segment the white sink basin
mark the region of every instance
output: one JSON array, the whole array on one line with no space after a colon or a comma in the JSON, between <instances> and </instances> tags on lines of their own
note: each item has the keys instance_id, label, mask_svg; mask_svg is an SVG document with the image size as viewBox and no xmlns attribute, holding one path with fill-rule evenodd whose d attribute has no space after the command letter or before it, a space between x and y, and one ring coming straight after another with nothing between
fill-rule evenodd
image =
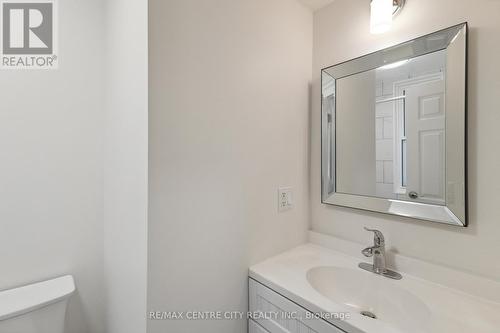
<instances>
[{"instance_id":1,"label":"white sink basin","mask_svg":"<svg viewBox=\"0 0 500 333\"><path fill-rule=\"evenodd\" d=\"M366 316L367 312L376 316L376 319L369 318L369 320L379 320L399 329L403 332L427 332L431 316L428 307L416 296L399 286L400 282L360 270L341 267L316 267L307 271L307 279L311 286L320 294L334 302L346 306L353 315L360 314Z\"/></svg>"},{"instance_id":2,"label":"white sink basin","mask_svg":"<svg viewBox=\"0 0 500 333\"><path fill-rule=\"evenodd\" d=\"M250 277L284 296L311 312L328 315L342 313L345 319L326 318L325 320L348 333L500 333L500 281L491 280L412 259L399 256L395 257L399 273L403 274L403 280L392 280L360 269L358 265L362 259L360 253L362 245L351 243L338 239L334 239L335 246L343 245L346 250L359 255L359 258L313 244L305 244L254 266L250 269ZM376 319L361 315L362 310L375 314ZM324 240L323 244L331 244ZM421 274L416 276L411 273Z\"/></svg>"}]
</instances>

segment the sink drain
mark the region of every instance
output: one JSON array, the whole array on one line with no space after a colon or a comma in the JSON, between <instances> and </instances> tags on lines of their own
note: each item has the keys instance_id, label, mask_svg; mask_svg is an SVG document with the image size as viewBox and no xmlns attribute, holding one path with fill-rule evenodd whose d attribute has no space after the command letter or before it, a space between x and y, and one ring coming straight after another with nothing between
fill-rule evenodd
<instances>
[{"instance_id":1,"label":"sink drain","mask_svg":"<svg viewBox=\"0 0 500 333\"><path fill-rule=\"evenodd\" d=\"M369 311L363 311L359 313L362 315L373 319L377 319L376 315L373 313Z\"/></svg>"}]
</instances>

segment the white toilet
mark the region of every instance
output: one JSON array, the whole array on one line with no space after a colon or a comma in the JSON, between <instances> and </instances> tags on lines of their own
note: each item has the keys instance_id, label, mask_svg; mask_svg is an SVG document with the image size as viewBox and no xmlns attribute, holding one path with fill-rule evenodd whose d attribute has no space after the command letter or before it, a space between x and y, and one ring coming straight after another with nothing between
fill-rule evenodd
<instances>
[{"instance_id":1,"label":"white toilet","mask_svg":"<svg viewBox=\"0 0 500 333\"><path fill-rule=\"evenodd\" d=\"M68 300L75 290L74 280L72 276L65 276L55 279L25 286L0 292L0 333L64 333L65 314Z\"/></svg>"}]
</instances>

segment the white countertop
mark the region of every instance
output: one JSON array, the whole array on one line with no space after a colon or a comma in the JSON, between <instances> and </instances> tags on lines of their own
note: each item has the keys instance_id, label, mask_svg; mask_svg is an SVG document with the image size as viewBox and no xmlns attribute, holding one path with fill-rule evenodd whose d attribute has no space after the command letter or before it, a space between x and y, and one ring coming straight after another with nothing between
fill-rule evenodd
<instances>
[{"instance_id":1,"label":"white countertop","mask_svg":"<svg viewBox=\"0 0 500 333\"><path fill-rule=\"evenodd\" d=\"M403 280L390 282L407 291L420 299L429 308L429 316L425 320L424 328L402 329L379 320L364 317L345 305L336 303L316 291L307 280L307 273L310 269L318 267L338 267L358 270L359 258L312 243L308 243L269 259L250 268L250 277L272 289L312 312L324 313L351 312L350 318L343 321L328 320L333 324L349 332L386 333L500 333L500 283L461 272L436 266L434 271L432 264L418 262L414 266L419 268L424 267L425 273L436 277L440 283L398 271L403 274ZM447 275L455 286L464 286L467 292L451 288L442 283ZM347 247L356 248L357 244L348 244ZM413 259L408 259L406 263L417 262ZM347 243L340 239L337 243ZM473 295L474 290L479 292ZM332 237L331 242L336 242Z\"/></svg>"}]
</instances>

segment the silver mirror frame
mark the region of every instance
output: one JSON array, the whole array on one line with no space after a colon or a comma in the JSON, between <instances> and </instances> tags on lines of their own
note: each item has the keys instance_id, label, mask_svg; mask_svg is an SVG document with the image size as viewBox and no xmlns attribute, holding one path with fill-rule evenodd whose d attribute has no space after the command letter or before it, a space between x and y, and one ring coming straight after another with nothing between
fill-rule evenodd
<instances>
[{"instance_id":1,"label":"silver mirror frame","mask_svg":"<svg viewBox=\"0 0 500 333\"><path fill-rule=\"evenodd\" d=\"M468 223L467 147L467 78L468 26L466 22L458 25L427 35L348 61L322 69L321 74L321 116L322 186L322 203L388 214L463 227L467 227ZM458 52L458 65L461 70L463 64L463 73L452 73L453 77L458 84L452 85L446 85L446 96L459 95L464 99L453 100L453 110L448 110L448 102L446 107L447 117L446 126L454 126L456 130L453 138L446 134L446 183L460 187L459 192L450 193L447 188L446 199L446 205L436 205L414 202L350 194L336 192L336 174L335 165L336 123L335 106L329 111L324 109L323 86L323 75L329 75L333 80L333 86L329 89L336 89L335 81L343 77L378 68L387 64L411 58L442 50L448 49L452 44L456 44L454 52ZM454 112L453 119L453 124L449 124L448 112ZM463 143L463 148L457 153L456 145Z\"/></svg>"}]
</instances>

